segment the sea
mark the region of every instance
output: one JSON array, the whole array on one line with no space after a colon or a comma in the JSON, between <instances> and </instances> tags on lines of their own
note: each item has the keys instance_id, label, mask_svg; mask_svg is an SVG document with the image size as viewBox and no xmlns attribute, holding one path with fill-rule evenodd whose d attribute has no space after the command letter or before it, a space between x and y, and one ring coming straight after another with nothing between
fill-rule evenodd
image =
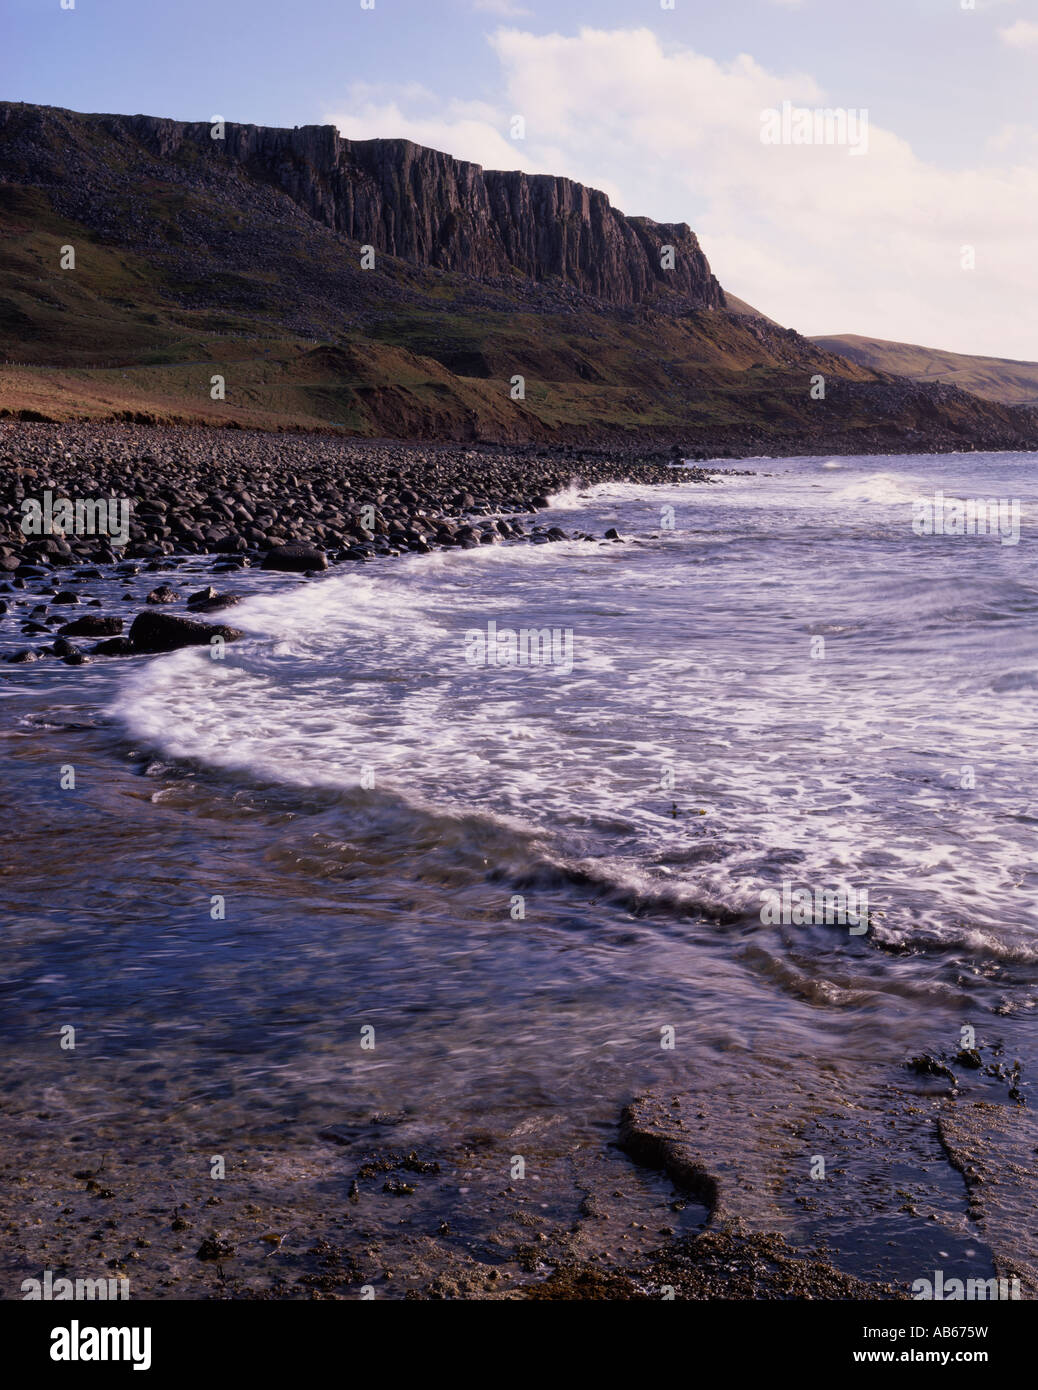
<instances>
[{"instance_id":1,"label":"sea","mask_svg":"<svg viewBox=\"0 0 1038 1390\"><path fill-rule=\"evenodd\" d=\"M537 520L597 539L484 546L345 565L317 580L245 571L219 583L248 597L218 617L246 633L223 651L193 648L157 657L1 668L4 840L0 1079L23 1149L50 1163L69 1145L126 1156L146 1143L172 1167L258 1146L289 1161L292 1145L332 1130L340 1149L361 1154L386 1140L439 1155L444 1179L429 1207L487 1257L486 1184L540 1181L539 1207L560 1221L571 1211L573 1155L607 1153L616 1174L633 1163L614 1147L621 1110L641 1094L680 1095L702 1120L693 1147L725 1173L748 1226L835 1251L835 1263L864 1279L975 1272L1035 1261L1038 1238L1020 1215L1038 1139L1032 1116L1038 989L1038 788L1034 782L1038 687L1038 455L967 454L751 459L698 484L677 464L672 485L573 485ZM283 1183L286 1209L345 1204L345 1189L309 1174ZM207 583L200 559L133 582ZM953 1126L965 1113L980 1127L964 1164ZM128 582L108 573L89 592L120 601Z\"/></svg>"}]
</instances>

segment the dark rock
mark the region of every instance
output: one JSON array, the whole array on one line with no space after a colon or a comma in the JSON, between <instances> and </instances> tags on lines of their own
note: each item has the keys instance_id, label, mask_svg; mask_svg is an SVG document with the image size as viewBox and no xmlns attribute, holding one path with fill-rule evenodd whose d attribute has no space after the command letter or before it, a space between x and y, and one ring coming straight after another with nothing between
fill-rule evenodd
<instances>
[{"instance_id":1,"label":"dark rock","mask_svg":"<svg viewBox=\"0 0 1038 1390\"><path fill-rule=\"evenodd\" d=\"M231 1243L220 1237L215 1232L202 1241L196 1254L198 1259L205 1261L215 1261L229 1258L235 1254L235 1248Z\"/></svg>"},{"instance_id":2,"label":"dark rock","mask_svg":"<svg viewBox=\"0 0 1038 1390\"><path fill-rule=\"evenodd\" d=\"M124 656L136 654L136 648L127 636L119 636L106 639L94 645L91 649L92 654L110 656Z\"/></svg>"},{"instance_id":3,"label":"dark rock","mask_svg":"<svg viewBox=\"0 0 1038 1390\"><path fill-rule=\"evenodd\" d=\"M223 625L213 625L170 614L151 612L142 612L135 619L131 627L129 637L135 651L156 653L170 651L193 645L208 645L214 636L220 636L226 641L235 641L243 636L242 631Z\"/></svg>"},{"instance_id":4,"label":"dark rock","mask_svg":"<svg viewBox=\"0 0 1038 1390\"><path fill-rule=\"evenodd\" d=\"M215 612L230 606L234 606L242 601L240 596L232 594L216 594L212 599L188 605L193 612Z\"/></svg>"},{"instance_id":5,"label":"dark rock","mask_svg":"<svg viewBox=\"0 0 1038 1390\"><path fill-rule=\"evenodd\" d=\"M180 593L167 583L159 586L153 590L147 595L146 602L153 605L173 603L180 599Z\"/></svg>"},{"instance_id":6,"label":"dark rock","mask_svg":"<svg viewBox=\"0 0 1038 1390\"><path fill-rule=\"evenodd\" d=\"M954 1082L955 1078L952 1072L944 1063L928 1054L923 1054L911 1059L908 1064L909 1068L917 1074L927 1076L939 1076Z\"/></svg>"},{"instance_id":7,"label":"dark rock","mask_svg":"<svg viewBox=\"0 0 1038 1390\"><path fill-rule=\"evenodd\" d=\"M122 618L87 615L61 626L58 634L63 637L76 636L110 637L120 634L124 628Z\"/></svg>"},{"instance_id":8,"label":"dark rock","mask_svg":"<svg viewBox=\"0 0 1038 1390\"><path fill-rule=\"evenodd\" d=\"M293 542L273 547L265 554L262 565L262 569L302 573L309 571L323 570L328 567L327 557L323 551L307 545Z\"/></svg>"}]
</instances>

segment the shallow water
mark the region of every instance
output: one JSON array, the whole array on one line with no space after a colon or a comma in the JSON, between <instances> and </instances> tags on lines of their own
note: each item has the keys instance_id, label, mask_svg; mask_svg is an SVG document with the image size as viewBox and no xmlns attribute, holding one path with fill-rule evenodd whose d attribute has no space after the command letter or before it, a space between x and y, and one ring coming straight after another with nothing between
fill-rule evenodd
<instances>
[{"instance_id":1,"label":"shallow water","mask_svg":"<svg viewBox=\"0 0 1038 1390\"><path fill-rule=\"evenodd\" d=\"M671 489L612 484L563 496L542 520L599 534L616 525L627 543L506 545L350 566L316 582L243 574L222 587L259 590L224 618L249 633L218 662L201 650L77 669L8 669L0 761L19 838L8 847L2 1023L8 1098L26 1114L43 1096L73 1124L181 1126L205 1148L227 1133L257 1143L290 1126L341 1124L358 1142L373 1133L372 1114L394 1113L431 1138L481 1129L505 1151L551 1157L613 1137L618 1109L637 1090L660 1082L693 1090L716 1124L749 1097L801 1109L831 1085L848 1107L866 1107L917 1052L955 1054L969 1024L985 1057L1021 1058L1025 1094L1033 1060L1038 953L1032 741L1038 660L1035 455L756 460L757 475ZM1021 499L1020 540L914 534L913 499L934 494ZM868 891L867 932L834 922L765 924L761 895L781 887ZM861 1191L845 1213L859 1271L912 1275L920 1238L868 1220ZM487 628L555 630L554 660L510 667L471 661ZM66 1022L78 1028L76 1082L53 1039ZM1006 1085L975 1075L974 1092L1003 1103ZM61 766L76 767L76 790L60 790ZM818 1234L786 1206L795 1233Z\"/></svg>"}]
</instances>

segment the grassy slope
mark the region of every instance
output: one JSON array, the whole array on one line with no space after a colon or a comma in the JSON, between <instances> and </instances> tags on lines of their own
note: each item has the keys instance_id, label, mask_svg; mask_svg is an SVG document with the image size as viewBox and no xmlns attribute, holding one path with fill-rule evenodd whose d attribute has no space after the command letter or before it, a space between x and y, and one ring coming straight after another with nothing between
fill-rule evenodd
<instances>
[{"instance_id":1,"label":"grassy slope","mask_svg":"<svg viewBox=\"0 0 1038 1390\"><path fill-rule=\"evenodd\" d=\"M5 242L0 288L0 411L31 411L54 418L135 418L276 428L332 426L366 435L501 440L667 435L693 442L732 435L733 443L766 445L829 423L838 408L811 402L808 383L816 372L850 384L876 381L873 371L764 321L721 311L679 314L667 301L637 311L609 310L557 286L537 286L520 277L493 286L380 256L376 270L360 269L358 247L305 214L283 191L193 149L165 164L127 137L116 138L87 118L23 108L24 121L0 147L0 224ZM874 406L849 389L840 399L841 429L864 429ZM210 378L218 373L226 379L226 400L210 399ZM76 247L76 270L60 270L60 247ZM964 399L953 406L965 427L976 407ZM526 400L511 400L510 380L525 378ZM899 420L887 418L912 429L920 424L918 407Z\"/></svg>"},{"instance_id":2,"label":"grassy slope","mask_svg":"<svg viewBox=\"0 0 1038 1390\"><path fill-rule=\"evenodd\" d=\"M953 384L985 399L1015 405L1038 405L1038 363L969 355L850 334L812 338L813 342L829 351L842 354L860 365L879 371L905 376L921 382L944 382Z\"/></svg>"},{"instance_id":3,"label":"grassy slope","mask_svg":"<svg viewBox=\"0 0 1038 1390\"><path fill-rule=\"evenodd\" d=\"M441 275L432 283L412 268L384 259L380 272L360 272L353 249L322 228L312 229L297 276L319 286L329 277L352 283L352 312L341 317L319 291L303 308L312 321L294 333L265 270L200 267L185 274L156 257L101 243L89 231L54 212L41 190L0 187L0 210L17 249L0 270L0 352L12 366L0 371L0 406L55 415L94 416L143 413L162 419L264 426L333 424L368 434L425 432L503 438L542 437L561 429L622 433L647 429L675 430L701 416L720 426L745 414L737 402L754 383L750 368L787 375L788 344L774 351L726 314L704 312L681 319L665 313L614 314L513 301L504 290L474 292L464 277ZM820 351L792 369L788 388L805 397L809 371L833 368L834 359ZM226 377L227 400L210 400L210 379L216 372ZM65 244L76 246L76 271L56 270ZM512 402L509 382L517 373L526 379L526 401ZM851 367L844 375L867 379L871 373ZM152 189L148 202L161 208L162 198Z\"/></svg>"},{"instance_id":4,"label":"grassy slope","mask_svg":"<svg viewBox=\"0 0 1038 1390\"><path fill-rule=\"evenodd\" d=\"M755 370L774 373L773 389L806 398L809 371L827 370L866 380L871 374L780 333L769 343L738 319L720 312L681 318L670 312L600 312L593 304L525 282L492 287L380 257L376 271L361 271L356 247L305 215L287 196L237 169L220 169L191 151L164 167L133 142L115 139L88 121L56 113L32 127L32 158L0 170L0 218L11 252L0 267L0 357L9 365L0 371L0 407L64 417L130 414L270 427L332 424L360 433L520 439L590 431L606 436L754 419ZM227 400L210 400L210 377L226 376ZM76 246L76 270L59 270L60 247ZM509 381L517 374L526 380L526 401L512 401ZM88 188L91 196L76 204L77 188Z\"/></svg>"}]
</instances>

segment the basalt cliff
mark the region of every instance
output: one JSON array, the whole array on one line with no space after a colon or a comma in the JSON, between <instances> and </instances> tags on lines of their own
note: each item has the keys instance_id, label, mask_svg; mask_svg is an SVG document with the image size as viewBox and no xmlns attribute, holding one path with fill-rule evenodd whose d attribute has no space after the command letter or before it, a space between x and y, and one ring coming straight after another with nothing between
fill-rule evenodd
<instances>
[{"instance_id":1,"label":"basalt cliff","mask_svg":"<svg viewBox=\"0 0 1038 1390\"><path fill-rule=\"evenodd\" d=\"M1038 414L874 371L761 318L732 311L691 228L623 214L600 192L563 177L488 170L403 140L350 141L329 125L279 129L243 124L184 123L151 116L85 115L54 108L0 102L0 411L32 418L109 418L281 428L329 428L386 436L517 441L678 439L691 453L882 447L1022 447L1038 433Z\"/></svg>"},{"instance_id":2,"label":"basalt cliff","mask_svg":"<svg viewBox=\"0 0 1038 1390\"><path fill-rule=\"evenodd\" d=\"M98 117L99 128L119 142L137 141L160 160L177 164L204 156L248 178L264 181L288 194L309 216L350 240L417 265L453 271L485 280L516 274L540 282L554 279L614 306L641 304L665 293L685 297L689 305L706 308L724 307L724 296L690 227L627 217L612 206L604 193L560 177L488 170L404 140L353 141L342 138L333 126L308 126L289 130L230 124L217 136L215 126L139 117ZM670 246L674 266L664 270L662 249Z\"/></svg>"}]
</instances>

